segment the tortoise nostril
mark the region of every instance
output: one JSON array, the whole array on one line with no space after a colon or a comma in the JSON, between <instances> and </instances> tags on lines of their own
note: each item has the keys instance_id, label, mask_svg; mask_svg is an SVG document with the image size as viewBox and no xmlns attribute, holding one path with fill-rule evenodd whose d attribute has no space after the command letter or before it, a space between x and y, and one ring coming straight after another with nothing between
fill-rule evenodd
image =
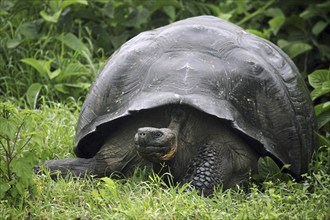
<instances>
[{"instance_id":1,"label":"tortoise nostril","mask_svg":"<svg viewBox=\"0 0 330 220\"><path fill-rule=\"evenodd\" d=\"M146 133L144 132L140 132L138 133L139 137L144 138L146 135Z\"/></svg>"}]
</instances>

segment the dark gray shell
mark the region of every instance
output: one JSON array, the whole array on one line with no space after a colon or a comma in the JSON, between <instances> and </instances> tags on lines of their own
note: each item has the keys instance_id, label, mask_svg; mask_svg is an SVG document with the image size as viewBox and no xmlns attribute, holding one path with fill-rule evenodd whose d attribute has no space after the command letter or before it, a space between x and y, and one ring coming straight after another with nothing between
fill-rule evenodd
<instances>
[{"instance_id":1,"label":"dark gray shell","mask_svg":"<svg viewBox=\"0 0 330 220\"><path fill-rule=\"evenodd\" d=\"M103 131L115 129L115 123L121 118L135 113L144 109L149 109L169 104L185 104L222 119L231 121L232 126L240 132L257 141L255 148L263 148L257 150L273 157L279 165L290 164L289 172L297 176L306 171L314 149L314 132L315 124L313 109L308 91L301 76L293 62L277 47L270 42L248 33L239 27L221 19L209 16L201 16L180 21L152 31L143 32L126 43L112 56L98 77L91 89L82 108L77 129L75 152L79 157L92 157L98 150L104 139Z\"/></svg>"}]
</instances>

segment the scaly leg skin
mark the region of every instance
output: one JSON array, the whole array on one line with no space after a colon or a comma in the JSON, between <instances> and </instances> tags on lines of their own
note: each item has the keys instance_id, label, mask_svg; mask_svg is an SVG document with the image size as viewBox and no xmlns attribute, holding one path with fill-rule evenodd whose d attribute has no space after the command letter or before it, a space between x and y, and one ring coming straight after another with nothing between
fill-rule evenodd
<instances>
[{"instance_id":1,"label":"scaly leg skin","mask_svg":"<svg viewBox=\"0 0 330 220\"><path fill-rule=\"evenodd\" d=\"M199 193L206 196L211 195L214 191L214 187L221 186L225 189L230 188L237 184L241 183L249 177L251 171L256 170L257 159L258 157L254 152L247 150L248 151L233 149L232 145L236 143L223 143L221 144L211 143L203 145L200 149L197 157L191 162L185 175L181 182L182 183L190 182L193 187L197 189Z\"/></svg>"},{"instance_id":2,"label":"scaly leg skin","mask_svg":"<svg viewBox=\"0 0 330 220\"><path fill-rule=\"evenodd\" d=\"M124 151L116 145L105 143L93 158L86 159L84 158L71 158L56 160L49 160L45 162L45 166L48 168L51 173L51 177L55 180L58 175L65 177L69 174L76 178L83 177L86 175L91 175L95 177L101 177L115 175L117 177L129 175L133 172L134 168L138 166L149 166L145 161L141 159L136 152L131 149L134 147L129 147ZM38 167L36 170L38 173Z\"/></svg>"},{"instance_id":3,"label":"scaly leg skin","mask_svg":"<svg viewBox=\"0 0 330 220\"><path fill-rule=\"evenodd\" d=\"M59 176L65 177L69 174L76 178L83 177L86 175L95 174L95 161L93 158L89 159L79 158L66 158L68 159L54 160L49 160L45 162L45 166L49 169L52 179L56 179L58 174Z\"/></svg>"}]
</instances>

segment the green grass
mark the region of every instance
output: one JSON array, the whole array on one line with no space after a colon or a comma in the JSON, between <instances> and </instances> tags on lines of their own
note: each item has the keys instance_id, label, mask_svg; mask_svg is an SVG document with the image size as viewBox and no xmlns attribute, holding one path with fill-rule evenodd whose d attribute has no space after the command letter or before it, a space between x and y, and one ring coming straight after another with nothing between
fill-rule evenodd
<instances>
[{"instance_id":1,"label":"green grass","mask_svg":"<svg viewBox=\"0 0 330 220\"><path fill-rule=\"evenodd\" d=\"M271 184L262 190L256 186L251 186L250 191L246 192L241 190L234 191L230 190L224 192L218 191L211 199L198 196L196 192L183 193L182 189L162 187L161 181L148 181L134 177L124 181L106 179L110 182L103 182L99 180L60 180L56 182L50 180L49 176L35 177L36 188L35 194L24 199L24 205L17 207L9 207L4 200L0 206L2 211L0 218L5 219L15 218L26 219L30 216L34 219L72 219L76 218L89 219L203 219L329 219L330 215L329 206L329 190L325 187L317 187L312 194L308 189L314 181L309 181L299 184L291 182ZM329 184L329 180L323 180L325 184Z\"/></svg>"},{"instance_id":2,"label":"green grass","mask_svg":"<svg viewBox=\"0 0 330 220\"><path fill-rule=\"evenodd\" d=\"M317 166L318 170L306 176L304 181L298 183L289 179L281 181L277 178L269 178L262 182L252 182L247 189L228 190L223 192L219 188L212 197L200 197L196 191L184 192L188 185L179 187L175 186L167 187L159 176L145 170L137 170L132 177L121 180L107 178L101 179L87 179L74 180L70 178L53 181L48 174L38 176L33 174L33 184L27 188L18 200L9 196L0 202L0 219L73 219L77 218L84 219L330 219L330 213L329 207L330 201L330 176L327 172L327 159L322 163L316 158L313 167ZM29 110L38 116L30 126L35 128L41 140L32 145L28 145L26 151L34 150L36 161L42 162L47 159L52 158L72 157L73 134L77 116L77 104L66 105L53 103L47 103L39 110ZM322 157L329 156L329 152L323 151L319 153Z\"/></svg>"},{"instance_id":3,"label":"green grass","mask_svg":"<svg viewBox=\"0 0 330 220\"><path fill-rule=\"evenodd\" d=\"M271 1L265 5L264 0L234 1L213 1L211 2L174 0L170 1L156 1L152 4L145 4L147 1L114 0L110 1L70 1L73 5L67 5L68 1L37 1L1 0L0 5L1 24L0 29L0 187L0 219L193 219L330 219L330 152L329 95L323 93L327 88L330 55L328 43L329 9L327 1L313 1L307 3ZM40 164L49 159L73 157L74 133L79 110L90 83L112 52L128 39L145 30L152 29L184 18L203 14L210 14L228 19L232 22L242 24L242 27L277 44L291 56L303 75L310 74L309 79L314 88L314 102L318 120L322 126L319 129L320 148L314 156L310 171L301 182L297 183L286 176L277 174L260 180L253 182L245 189L228 190L223 192L219 188L212 197L199 197L196 191L184 192L188 185L167 187L160 178L149 171L141 170L136 171L134 176L123 180L106 179L60 179L55 182L46 174L38 176L33 173L33 165ZM315 84L321 79L322 83Z\"/></svg>"}]
</instances>

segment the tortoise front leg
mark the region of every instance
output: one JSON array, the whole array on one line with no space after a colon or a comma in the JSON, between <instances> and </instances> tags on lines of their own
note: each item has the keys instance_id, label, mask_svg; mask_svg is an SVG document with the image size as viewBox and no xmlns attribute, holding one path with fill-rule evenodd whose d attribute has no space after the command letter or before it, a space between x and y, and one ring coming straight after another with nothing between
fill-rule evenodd
<instances>
[{"instance_id":1,"label":"tortoise front leg","mask_svg":"<svg viewBox=\"0 0 330 220\"><path fill-rule=\"evenodd\" d=\"M95 175L96 165L94 158L87 159L83 158L65 158L67 159L53 160L49 160L45 162L45 166L48 168L51 173L52 178L56 178L57 174L57 172L60 176L65 177L69 174L70 174L74 177L83 177L86 175Z\"/></svg>"},{"instance_id":2,"label":"tortoise front leg","mask_svg":"<svg viewBox=\"0 0 330 220\"><path fill-rule=\"evenodd\" d=\"M201 194L208 195L212 194L215 186L222 186L224 190L239 184L248 178L252 170L255 170L257 162L257 155L253 152L249 150L238 149L232 148L235 143L220 143L222 144L214 143L206 144L201 147L198 154L188 167L188 169L182 181L182 183L190 182Z\"/></svg>"}]
</instances>

